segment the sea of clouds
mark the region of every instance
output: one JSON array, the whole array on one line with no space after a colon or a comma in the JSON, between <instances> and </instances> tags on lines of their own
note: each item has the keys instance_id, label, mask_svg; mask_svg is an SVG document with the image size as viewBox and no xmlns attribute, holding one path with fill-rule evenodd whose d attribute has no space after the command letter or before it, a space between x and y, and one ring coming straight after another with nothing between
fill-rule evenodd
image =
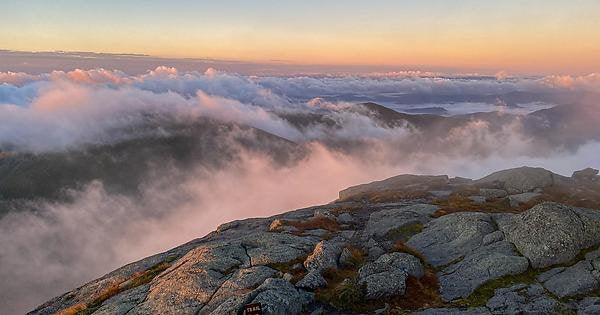
<instances>
[{"instance_id":1,"label":"sea of clouds","mask_svg":"<svg viewBox=\"0 0 600 315\"><path fill-rule=\"evenodd\" d=\"M316 76L244 76L210 69L204 72L180 72L173 68L160 67L141 75L129 75L121 71L99 69L35 74L0 72L0 150L41 154L85 149L89 145L117 143L131 138L156 136L142 126L148 113L183 123L202 117L258 128L303 146L308 154L292 164L278 165L265 155L243 151L240 158L222 168L210 170L203 168L183 170L166 166L156 175L151 174L136 196L107 192L100 181L86 182L83 189L70 191L71 202L34 201L29 205L38 211L13 212L0 219L0 308L9 313L23 313L50 298L125 264L204 235L220 224L235 219L269 215L301 207L329 202L335 199L338 191L346 187L403 173L440 174L477 178L495 170L526 165L544 167L565 175L585 167L600 167L600 142L586 142L573 149L539 147L537 139L523 133L517 119L499 129L476 119L432 139L415 138L419 132L405 126L388 127L355 112L339 110L350 107L356 99L377 100L379 96L392 94L447 95L494 95L514 92L551 94L600 92L600 76L595 73L587 76L511 77L452 76L414 72ZM300 130L276 113L327 113L340 127L316 126ZM470 103L444 104L460 114L485 110ZM520 109L522 114L556 105L547 103L542 107ZM339 144L358 140L360 145L348 147Z\"/></svg>"}]
</instances>

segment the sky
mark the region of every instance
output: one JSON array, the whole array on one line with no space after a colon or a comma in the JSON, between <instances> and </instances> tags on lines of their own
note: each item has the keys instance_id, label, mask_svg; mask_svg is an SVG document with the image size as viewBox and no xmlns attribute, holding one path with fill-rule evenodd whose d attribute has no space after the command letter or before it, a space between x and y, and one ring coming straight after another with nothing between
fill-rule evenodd
<instances>
[{"instance_id":1,"label":"sky","mask_svg":"<svg viewBox=\"0 0 600 315\"><path fill-rule=\"evenodd\" d=\"M145 0L118 1L46 0L0 0L2 11L0 22L0 49L27 51L85 51L123 53L138 53L171 58L206 58L273 63L325 65L367 65L455 67L468 71L484 69L536 74L560 73L579 74L600 71L600 2L596 0L557 1L553 0L506 1L466 0L445 1L427 0L317 1L233 0L211 1L175 0L167 1Z\"/></svg>"}]
</instances>

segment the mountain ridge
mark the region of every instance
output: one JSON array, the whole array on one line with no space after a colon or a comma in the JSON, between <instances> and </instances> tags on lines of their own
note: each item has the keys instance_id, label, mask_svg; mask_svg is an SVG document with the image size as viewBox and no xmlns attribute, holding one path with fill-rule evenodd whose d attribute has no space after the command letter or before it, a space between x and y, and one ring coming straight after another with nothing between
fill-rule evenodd
<instances>
[{"instance_id":1,"label":"mountain ridge","mask_svg":"<svg viewBox=\"0 0 600 315\"><path fill-rule=\"evenodd\" d=\"M246 304L261 303L265 314L330 313L344 314L385 312L392 313L446 314L450 313L479 314L582 312L591 314L600 309L600 193L600 177L597 170L589 169L575 172L572 177L564 177L540 168L521 167L497 172L478 180L440 176L401 175L390 179L349 188L333 203L286 212L269 218L253 218L225 223L209 234L167 251L127 265L85 285L45 303L28 314L238 314Z\"/></svg>"}]
</instances>

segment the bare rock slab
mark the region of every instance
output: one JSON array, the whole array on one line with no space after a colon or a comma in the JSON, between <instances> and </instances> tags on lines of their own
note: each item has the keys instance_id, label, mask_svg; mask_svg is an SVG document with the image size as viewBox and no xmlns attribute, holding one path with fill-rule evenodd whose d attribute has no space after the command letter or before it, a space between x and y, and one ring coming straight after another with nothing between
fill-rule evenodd
<instances>
[{"instance_id":1,"label":"bare rock slab","mask_svg":"<svg viewBox=\"0 0 600 315\"><path fill-rule=\"evenodd\" d=\"M256 297L250 303L260 303L265 314L288 314L292 315L300 313L305 305L311 302L314 298L312 294L296 289L292 284L285 280L272 278L266 280L262 285L255 290Z\"/></svg>"},{"instance_id":2,"label":"bare rock slab","mask_svg":"<svg viewBox=\"0 0 600 315\"><path fill-rule=\"evenodd\" d=\"M424 224L431 220L431 216L440 208L438 206L427 204L417 204L393 209L388 209L372 213L369 218L363 237L367 238L372 237L382 238L392 231L400 229L407 226L418 224Z\"/></svg>"},{"instance_id":3,"label":"bare rock slab","mask_svg":"<svg viewBox=\"0 0 600 315\"><path fill-rule=\"evenodd\" d=\"M478 248L482 245L484 236L496 230L490 215L482 213L455 213L441 217L429 222L421 233L415 235L408 240L406 244L424 255L428 263L436 267L444 266L461 259Z\"/></svg>"},{"instance_id":4,"label":"bare rock slab","mask_svg":"<svg viewBox=\"0 0 600 315\"><path fill-rule=\"evenodd\" d=\"M542 268L571 261L583 249L600 243L600 213L590 210L576 208L556 203L545 203L536 206L523 213L498 220L498 226L504 232L506 239L513 243L522 254L529 259L533 268Z\"/></svg>"},{"instance_id":5,"label":"bare rock slab","mask_svg":"<svg viewBox=\"0 0 600 315\"><path fill-rule=\"evenodd\" d=\"M592 261L584 260L570 267L566 268L552 276L543 283L544 287L555 295L560 298L585 294L591 292L600 288L600 270L596 269ZM600 268L600 260L598 264Z\"/></svg>"},{"instance_id":6,"label":"bare rock slab","mask_svg":"<svg viewBox=\"0 0 600 315\"><path fill-rule=\"evenodd\" d=\"M475 181L476 184L483 185L496 185L511 194L518 194L532 191L538 188L543 188L554 185L557 182L563 179L563 177L542 168L521 167L497 172Z\"/></svg>"},{"instance_id":7,"label":"bare rock slab","mask_svg":"<svg viewBox=\"0 0 600 315\"><path fill-rule=\"evenodd\" d=\"M486 307L494 314L556 314L565 313L567 306L548 295L542 286L538 284L524 285L526 284L517 284L510 287L496 289L493 297L488 300Z\"/></svg>"},{"instance_id":8,"label":"bare rock slab","mask_svg":"<svg viewBox=\"0 0 600 315\"><path fill-rule=\"evenodd\" d=\"M452 301L459 298L465 298L472 294L479 287L489 281L501 278L508 275L516 275L527 271L529 264L528 260L524 257L518 255L512 244L504 241L500 241L478 249L465 257L463 260L444 269L438 273L438 277L440 285L440 294L445 301Z\"/></svg>"},{"instance_id":9,"label":"bare rock slab","mask_svg":"<svg viewBox=\"0 0 600 315\"><path fill-rule=\"evenodd\" d=\"M360 285L365 285L367 290L366 299L374 299L404 294L406 287L406 280L409 275L420 279L424 274L423 267L419 259L411 255L404 253L393 253L380 256L376 261L367 264L360 268L358 281Z\"/></svg>"}]
</instances>

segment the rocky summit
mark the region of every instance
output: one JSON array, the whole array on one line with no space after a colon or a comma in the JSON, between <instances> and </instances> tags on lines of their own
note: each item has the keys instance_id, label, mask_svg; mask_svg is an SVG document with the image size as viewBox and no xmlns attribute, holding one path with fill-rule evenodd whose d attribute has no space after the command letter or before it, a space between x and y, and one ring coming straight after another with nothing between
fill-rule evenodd
<instances>
[{"instance_id":1,"label":"rocky summit","mask_svg":"<svg viewBox=\"0 0 600 315\"><path fill-rule=\"evenodd\" d=\"M207 236L123 267L41 305L29 314L242 314L247 305L259 303L264 314L600 314L600 177L597 170L589 169L575 172L572 177L564 177L543 169L524 167L497 172L478 180L440 176L401 175L389 179L346 189L341 192L338 200L329 204L292 211L268 218L253 218L223 224Z\"/></svg>"}]
</instances>

